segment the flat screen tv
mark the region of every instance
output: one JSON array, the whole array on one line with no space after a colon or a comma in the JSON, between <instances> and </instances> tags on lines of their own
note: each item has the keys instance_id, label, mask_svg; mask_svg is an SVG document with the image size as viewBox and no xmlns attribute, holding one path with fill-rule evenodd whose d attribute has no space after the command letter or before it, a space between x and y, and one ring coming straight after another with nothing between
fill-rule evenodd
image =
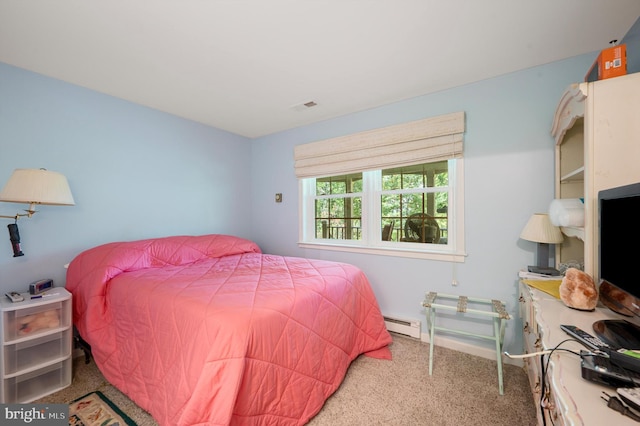
<instances>
[{"instance_id":1,"label":"flat screen tv","mask_svg":"<svg viewBox=\"0 0 640 426\"><path fill-rule=\"evenodd\" d=\"M636 183L600 191L598 195L598 231L599 235L598 254L600 299L606 307L628 318L596 322L593 326L595 332L604 340L623 347L636 349L640 342L640 328L636 325L640 316L640 246L640 183Z\"/></svg>"}]
</instances>

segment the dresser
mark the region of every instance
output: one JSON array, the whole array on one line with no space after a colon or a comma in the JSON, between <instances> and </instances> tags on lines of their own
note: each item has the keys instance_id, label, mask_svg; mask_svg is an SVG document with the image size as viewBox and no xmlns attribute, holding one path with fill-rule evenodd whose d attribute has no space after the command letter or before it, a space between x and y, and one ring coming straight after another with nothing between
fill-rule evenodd
<instances>
[{"instance_id":1,"label":"dresser","mask_svg":"<svg viewBox=\"0 0 640 426\"><path fill-rule=\"evenodd\" d=\"M542 392L542 364L540 355L525 359L525 365L535 402L538 408L538 424L543 425L543 412L547 425L594 425L638 426L638 423L607 407L607 403L601 397L603 391L611 395L616 395L615 388L600 385L582 378L581 371L580 357L565 351L557 351L542 357L546 370L544 396ZM570 336L560 329L560 324L572 324L594 335L592 323L601 319L622 319L626 318L600 306L590 312L574 310L565 306L559 299L520 282L519 289L520 314L523 324L524 347L526 354L551 349ZM563 348L578 352L586 347L577 342L571 341L560 345ZM541 401L545 409L540 411Z\"/></svg>"},{"instance_id":2,"label":"dresser","mask_svg":"<svg viewBox=\"0 0 640 426\"><path fill-rule=\"evenodd\" d=\"M6 298L0 299L0 339L2 343L0 354L0 403L14 404L30 402L69 386L72 379L72 320L71 316L72 296L65 288L55 287L45 293L32 298L29 293L22 293L24 301L13 303Z\"/></svg>"}]
</instances>

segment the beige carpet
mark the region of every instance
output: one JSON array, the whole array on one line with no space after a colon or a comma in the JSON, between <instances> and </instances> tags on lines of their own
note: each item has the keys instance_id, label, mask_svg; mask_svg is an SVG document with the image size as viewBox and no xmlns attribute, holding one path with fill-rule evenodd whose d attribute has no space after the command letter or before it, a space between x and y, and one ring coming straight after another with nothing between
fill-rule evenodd
<instances>
[{"instance_id":1,"label":"beige carpet","mask_svg":"<svg viewBox=\"0 0 640 426\"><path fill-rule=\"evenodd\" d=\"M504 379L505 395L500 396L498 392L496 362L439 347L435 347L433 376L428 376L428 344L409 338L394 335L394 341L391 346L393 361L379 360L361 356L353 362L341 387L328 399L320 413L311 420L309 426L327 426L388 425L393 426L422 425L527 426L536 424L536 412L526 375L523 369L510 365L504 365ZM92 362L86 366L82 357L74 360L74 378L70 387L37 401L47 403L67 403L91 391L100 390L141 426L155 425L154 420L125 396L107 383Z\"/></svg>"}]
</instances>

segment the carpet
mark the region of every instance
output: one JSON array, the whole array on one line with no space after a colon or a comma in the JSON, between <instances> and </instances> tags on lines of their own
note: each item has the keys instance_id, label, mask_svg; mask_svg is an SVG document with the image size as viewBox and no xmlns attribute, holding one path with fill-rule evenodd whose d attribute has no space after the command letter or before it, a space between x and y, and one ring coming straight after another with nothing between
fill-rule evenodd
<instances>
[{"instance_id":1,"label":"carpet","mask_svg":"<svg viewBox=\"0 0 640 426\"><path fill-rule=\"evenodd\" d=\"M353 361L341 386L327 401L320 412L311 420L308 426L397 426L420 425L455 426L463 425L484 426L537 426L536 413L539 401L534 401L526 372L522 367L507 363L503 364L505 395L498 395L496 360L478 357L439 346L434 347L434 364L433 375L428 374L429 344L415 339L394 334L394 341L391 347L393 360L381 360L360 356ZM71 386L42 398L33 403L69 403L90 392L99 391L105 395L140 426L158 426L157 422L145 411L106 381L93 360L87 365L82 355L73 359L73 380Z\"/></svg>"},{"instance_id":2,"label":"carpet","mask_svg":"<svg viewBox=\"0 0 640 426\"><path fill-rule=\"evenodd\" d=\"M77 399L70 404L69 411L69 425L78 426L113 426L117 425L122 426L127 425L132 426L136 426L136 423L119 409L117 405L107 398L101 391L95 391Z\"/></svg>"}]
</instances>

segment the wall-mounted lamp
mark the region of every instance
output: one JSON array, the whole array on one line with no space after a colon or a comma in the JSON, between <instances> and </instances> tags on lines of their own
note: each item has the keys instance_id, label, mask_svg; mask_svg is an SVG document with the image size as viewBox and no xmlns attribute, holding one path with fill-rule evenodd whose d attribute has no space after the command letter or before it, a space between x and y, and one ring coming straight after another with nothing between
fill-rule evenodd
<instances>
[{"instance_id":1,"label":"wall-mounted lamp","mask_svg":"<svg viewBox=\"0 0 640 426\"><path fill-rule=\"evenodd\" d=\"M560 275L559 271L549 266L549 245L563 242L563 237L559 227L553 225L550 220L547 214L536 213L532 215L528 222L520 234L520 238L538 243L537 250L537 266L528 266L529 272L538 273L548 275Z\"/></svg>"},{"instance_id":2,"label":"wall-mounted lamp","mask_svg":"<svg viewBox=\"0 0 640 426\"><path fill-rule=\"evenodd\" d=\"M35 204L54 205L75 205L66 177L60 173L41 169L16 169L0 193L0 201L7 202L29 204L29 209L24 213L18 213L12 216L0 215L0 218L14 219L16 223L8 225L10 237L15 257L23 255L19 245L20 239L17 224L17 220L21 217L31 217L36 211Z\"/></svg>"}]
</instances>

